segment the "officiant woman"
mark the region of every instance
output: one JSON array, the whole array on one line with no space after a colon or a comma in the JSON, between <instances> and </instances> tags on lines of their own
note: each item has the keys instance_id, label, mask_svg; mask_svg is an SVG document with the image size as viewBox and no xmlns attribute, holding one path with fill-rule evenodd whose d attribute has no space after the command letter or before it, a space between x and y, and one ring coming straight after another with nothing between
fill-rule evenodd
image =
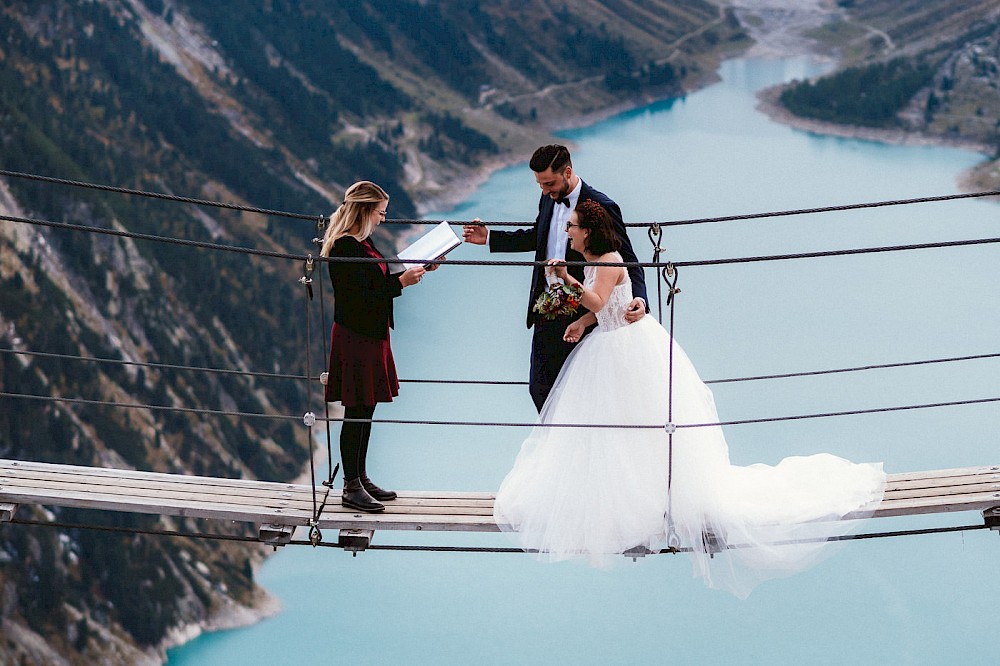
<instances>
[{"instance_id":1,"label":"officiant woman","mask_svg":"<svg viewBox=\"0 0 1000 666\"><path fill-rule=\"evenodd\" d=\"M328 402L341 402L345 410L340 437L340 447L344 478L342 505L359 511L376 512L385 510L382 502L394 500L397 493L379 487L368 478L366 460L375 408L378 402L391 402L398 393L399 386L390 345L390 330L393 326L393 301L407 287L420 283L427 269L420 265L415 265L400 273L390 273L387 261L352 262L348 261L331 261L328 266L335 297L334 318L325 397ZM386 217L389 197L381 187L369 181L360 181L347 188L343 202L332 215L323 242L321 253L323 257L386 259L371 241L372 232Z\"/></svg>"}]
</instances>

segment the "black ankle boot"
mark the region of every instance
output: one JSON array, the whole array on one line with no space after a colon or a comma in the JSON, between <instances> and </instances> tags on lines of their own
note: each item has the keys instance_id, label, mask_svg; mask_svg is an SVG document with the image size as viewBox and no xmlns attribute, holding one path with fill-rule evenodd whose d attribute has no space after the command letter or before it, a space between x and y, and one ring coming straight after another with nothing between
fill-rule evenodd
<instances>
[{"instance_id":1,"label":"black ankle boot","mask_svg":"<svg viewBox=\"0 0 1000 666\"><path fill-rule=\"evenodd\" d=\"M397 499L397 493L393 491L383 489L379 487L370 480L366 473L362 473L360 478L361 483L366 491L375 499L381 501L389 501Z\"/></svg>"},{"instance_id":2,"label":"black ankle boot","mask_svg":"<svg viewBox=\"0 0 1000 666\"><path fill-rule=\"evenodd\" d=\"M365 489L360 479L356 478L351 480L345 480L341 503L345 507L367 512L377 512L384 511L385 507L368 493Z\"/></svg>"}]
</instances>

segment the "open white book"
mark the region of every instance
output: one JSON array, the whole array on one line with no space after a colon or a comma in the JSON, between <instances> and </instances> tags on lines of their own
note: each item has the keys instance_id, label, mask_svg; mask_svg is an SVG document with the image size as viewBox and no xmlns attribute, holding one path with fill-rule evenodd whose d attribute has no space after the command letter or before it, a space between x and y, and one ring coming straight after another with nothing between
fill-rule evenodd
<instances>
[{"instance_id":1,"label":"open white book","mask_svg":"<svg viewBox=\"0 0 1000 666\"><path fill-rule=\"evenodd\" d=\"M406 248L401 251L397 255L399 259L414 260L420 260L430 262L443 256L460 245L462 241L454 232L446 221L442 221ZM403 268L411 268L415 263L406 263Z\"/></svg>"}]
</instances>

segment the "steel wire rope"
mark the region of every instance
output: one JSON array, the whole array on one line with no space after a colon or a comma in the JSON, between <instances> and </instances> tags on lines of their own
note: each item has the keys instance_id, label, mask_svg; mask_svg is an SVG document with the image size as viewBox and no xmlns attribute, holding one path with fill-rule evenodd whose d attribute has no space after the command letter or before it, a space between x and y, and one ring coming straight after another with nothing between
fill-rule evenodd
<instances>
[{"instance_id":1,"label":"steel wire rope","mask_svg":"<svg viewBox=\"0 0 1000 666\"><path fill-rule=\"evenodd\" d=\"M1000 196L1000 191L992 190L976 192L911 198L829 206L724 216L670 221L659 223L665 226L679 226L734 221L743 221L755 219L847 211L892 206L939 202L973 198L980 198L992 196Z\"/></svg>"},{"instance_id":2,"label":"steel wire rope","mask_svg":"<svg viewBox=\"0 0 1000 666\"><path fill-rule=\"evenodd\" d=\"M939 402L887 407L806 414L725 421L711 423L677 424L676 428L693 428L770 423L847 416L853 416L945 407L964 406L1000 402L1000 396L991 398L986 398Z\"/></svg>"},{"instance_id":3,"label":"steel wire rope","mask_svg":"<svg viewBox=\"0 0 1000 666\"><path fill-rule=\"evenodd\" d=\"M675 261L674 265L678 267L701 267L736 264L833 257L894 252L974 246L1000 243L1000 237L909 244L848 249L805 252L774 255L763 255L705 260Z\"/></svg>"},{"instance_id":4,"label":"steel wire rope","mask_svg":"<svg viewBox=\"0 0 1000 666\"><path fill-rule=\"evenodd\" d=\"M168 369L247 376L257 378L291 380L307 379L304 375L260 372L254 371L159 363L132 361L117 359L45 352L24 349L0 348L0 354L11 354L107 364L113 364L160 369ZM704 380L704 384L718 384L806 377L874 370L912 367L925 365L1000 358L1000 353L988 353L931 359L927 359L826 369ZM422 379L412 379L400 378L401 383L525 386L529 382L521 380ZM309 379L319 380L318 376Z\"/></svg>"},{"instance_id":5,"label":"steel wire rope","mask_svg":"<svg viewBox=\"0 0 1000 666\"><path fill-rule=\"evenodd\" d=\"M247 212L305 220L315 220L315 215L288 212L257 207L195 198L114 186L98 184L0 169L0 176L4 176L107 192L132 195L168 201L192 204L202 206L228 209L243 212Z\"/></svg>"},{"instance_id":6,"label":"steel wire rope","mask_svg":"<svg viewBox=\"0 0 1000 666\"><path fill-rule=\"evenodd\" d=\"M135 535L158 536L253 543L271 545L257 537L147 528L135 528L19 518L15 516L6 522L12 525L65 529L78 529ZM827 539L807 539L785 542L789 545L833 541L852 541L973 531L991 529L985 523L953 526L921 528L833 536ZM378 551L445 552L507 554L534 554L533 552L514 547L470 546L447 546L392 544L370 544L364 549ZM346 549L344 545L337 542L323 542L313 545L310 540L293 539L282 545L324 547ZM675 549L667 548L647 553L651 555L679 554L693 551L689 546ZM726 548L739 548L738 544ZM630 556L623 553L624 558Z\"/></svg>"},{"instance_id":7,"label":"steel wire rope","mask_svg":"<svg viewBox=\"0 0 1000 666\"><path fill-rule=\"evenodd\" d=\"M653 247L653 252L652 259L653 263L658 263L660 255L663 250L660 244L663 233L662 228L657 224L655 224L647 230L647 235ZM661 282L658 275L657 283L657 317L658 321L662 326L662 293Z\"/></svg>"},{"instance_id":8,"label":"steel wire rope","mask_svg":"<svg viewBox=\"0 0 1000 666\"><path fill-rule=\"evenodd\" d=\"M0 348L0 354L12 354L86 362L91 362L103 364L122 365L155 369L166 369L203 372L211 374L226 374L270 379L297 380L307 379L304 375L260 372L255 371L160 363L131 361L123 359L117 359L66 354L7 348Z\"/></svg>"},{"instance_id":9,"label":"steel wire rope","mask_svg":"<svg viewBox=\"0 0 1000 666\"><path fill-rule=\"evenodd\" d=\"M665 226L677 226L802 215L938 202L995 196L1000 196L1000 190L985 191L878 201L755 213L657 222L625 223L627 227L645 227L657 224ZM311 214L288 212L147 191L86 182L1 169L0 176L4 176L109 192L118 193L219 208L306 220L314 220L316 216ZM391 222L398 224L438 224L440 220L398 219ZM531 226L534 222L482 222L488 226Z\"/></svg>"},{"instance_id":10,"label":"steel wire rope","mask_svg":"<svg viewBox=\"0 0 1000 666\"><path fill-rule=\"evenodd\" d=\"M291 421L301 421L301 416L233 411L216 410L166 405L157 405L138 403L123 403L115 401L96 400L55 396L45 396L34 394L16 393L4 391L0 391L0 397L35 400L45 402L53 402L92 406L99 406L136 409L147 409L153 411L163 411L213 416L244 418L256 418Z\"/></svg>"},{"instance_id":11,"label":"steel wire rope","mask_svg":"<svg viewBox=\"0 0 1000 666\"><path fill-rule=\"evenodd\" d=\"M332 434L329 426L330 410L329 404L325 398L325 381L321 381L324 388L324 414L327 420L326 430L326 441L328 457L328 473L327 478L322 484L328 488L332 488L339 464L335 469L332 452ZM325 351L329 349L326 334L328 325L326 316L324 292L324 283L328 276L321 276L319 283L320 303L320 324L322 339L322 349ZM327 223L327 217L319 216L316 222L316 235L313 239L313 245L317 247L317 251L321 254ZM320 378L327 373L321 373Z\"/></svg>"},{"instance_id":12,"label":"steel wire rope","mask_svg":"<svg viewBox=\"0 0 1000 666\"><path fill-rule=\"evenodd\" d=\"M878 253L961 247L1000 243L1000 237L987 238L834 250L702 260L674 261L669 263L676 267L700 267L746 263L857 255ZM306 255L168 237L129 231L103 228L7 215L0 215L0 220L4 220L40 226L174 244L190 247L297 261L305 261ZM441 263L456 266L503 266L512 267L545 266L545 261L483 260L462 260L450 259ZM594 265L652 268L663 269L668 263L636 262L602 262L568 261L564 265L571 267ZM377 263L379 259L363 257L317 257L314 261L353 263ZM424 259L394 259L393 263L425 263Z\"/></svg>"},{"instance_id":13,"label":"steel wire rope","mask_svg":"<svg viewBox=\"0 0 1000 666\"><path fill-rule=\"evenodd\" d=\"M667 303L669 310L669 323L668 336L669 340L668 361L668 416L665 428L668 439L668 474L666 515L667 531L667 548L675 553L680 546L680 540L675 528L672 513L673 448L673 441L676 428L673 422L673 389L674 343L676 295L680 291L676 286L679 275L676 268L664 268L662 277L668 286Z\"/></svg>"},{"instance_id":14,"label":"steel wire rope","mask_svg":"<svg viewBox=\"0 0 1000 666\"><path fill-rule=\"evenodd\" d=\"M307 431L307 449L309 456L310 482L313 510L313 514L309 522L309 539L314 544L322 541L322 535L318 525L321 510L318 505L314 457L314 448L313 427L316 421L316 415L311 411L306 411L302 418ZM303 266L303 275L298 281L304 286L304 319L306 331L306 347L305 351L306 377L310 377L312 372L311 367L311 304L313 299L312 276L315 264L310 253ZM307 378L305 396L309 396L312 390L312 382Z\"/></svg>"},{"instance_id":15,"label":"steel wire rope","mask_svg":"<svg viewBox=\"0 0 1000 666\"><path fill-rule=\"evenodd\" d=\"M674 424L676 428L694 428L756 424L835 417L865 415L947 407L978 405L1000 402L1000 397L984 398L851 410L725 421L711 423ZM315 421L382 424L475 427L561 428L630 429L663 429L664 424L622 424L507 422L398 419L355 419L334 417L326 418L317 416ZM302 416L203 409L196 408L71 398L0 391L0 397L95 406L170 411L212 416L302 421Z\"/></svg>"}]
</instances>

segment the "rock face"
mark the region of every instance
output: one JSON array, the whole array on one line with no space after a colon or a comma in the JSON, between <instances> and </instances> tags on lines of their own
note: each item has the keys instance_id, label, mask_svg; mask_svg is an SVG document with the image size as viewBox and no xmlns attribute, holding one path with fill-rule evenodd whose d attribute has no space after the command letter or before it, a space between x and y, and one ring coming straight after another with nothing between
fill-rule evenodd
<instances>
[{"instance_id":1,"label":"rock face","mask_svg":"<svg viewBox=\"0 0 1000 666\"><path fill-rule=\"evenodd\" d=\"M333 209L347 184L362 177L378 181L390 191L394 217L414 216L422 206L461 195L453 181L531 150L555 127L685 89L711 76L719 57L747 45L732 14L700 0L615 4L586 0L558 9L541 0L438 4L403 0L276 0L243 4L244 10L200 0L97 0L90 2L12 0L0 8L0 169L300 214L304 219L96 190L9 176L0 178L0 392L41 398L0 397L0 457L217 476L291 480L309 461L309 434L299 421L208 413L296 415L323 407L314 376L325 353L317 300L307 308L303 262L34 224L31 219L298 255L314 252L315 219ZM21 507L16 519L59 523L62 527L0 525L0 663L157 663L167 647L203 630L251 621L273 607L253 579L264 550L244 543L146 535L153 530L246 536L253 526L207 524L191 519Z\"/></svg>"}]
</instances>

